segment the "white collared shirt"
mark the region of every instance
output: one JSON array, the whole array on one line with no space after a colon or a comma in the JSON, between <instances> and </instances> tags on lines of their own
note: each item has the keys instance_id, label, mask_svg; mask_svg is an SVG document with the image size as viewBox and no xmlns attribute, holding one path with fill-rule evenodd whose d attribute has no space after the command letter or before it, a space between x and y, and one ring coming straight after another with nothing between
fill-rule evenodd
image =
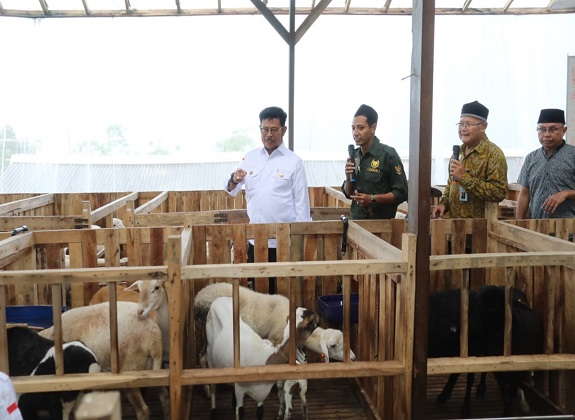
<instances>
[{"instance_id":1,"label":"white collared shirt","mask_svg":"<svg viewBox=\"0 0 575 420\"><path fill-rule=\"evenodd\" d=\"M238 167L247 172L244 178L229 194L235 197L244 185L246 190L247 212L250 223L282 223L311 221L308 188L304 166L301 159L283 143L269 155L263 147L247 152ZM275 241L270 240L270 247L275 247ZM227 191L228 177L223 188Z\"/></svg>"}]
</instances>

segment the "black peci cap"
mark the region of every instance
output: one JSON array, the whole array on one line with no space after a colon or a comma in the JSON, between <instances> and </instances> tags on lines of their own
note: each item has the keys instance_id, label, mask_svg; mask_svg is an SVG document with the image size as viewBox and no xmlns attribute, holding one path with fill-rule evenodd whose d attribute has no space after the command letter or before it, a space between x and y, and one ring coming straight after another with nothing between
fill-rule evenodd
<instances>
[{"instance_id":1,"label":"black peci cap","mask_svg":"<svg viewBox=\"0 0 575 420\"><path fill-rule=\"evenodd\" d=\"M363 104L358 108L358 109L355 114L354 117L360 116L364 116L371 124L376 123L377 123L378 119L378 113L371 107L367 105Z\"/></svg>"},{"instance_id":2,"label":"black peci cap","mask_svg":"<svg viewBox=\"0 0 575 420\"><path fill-rule=\"evenodd\" d=\"M542 109L540 113L539 120L538 118L537 124L544 123L560 123L565 124L565 115L563 110L559 109Z\"/></svg>"},{"instance_id":3,"label":"black peci cap","mask_svg":"<svg viewBox=\"0 0 575 420\"><path fill-rule=\"evenodd\" d=\"M480 120L487 121L487 119L489 112L488 108L483 105L477 101L475 101L468 103L464 104L461 111L461 117L465 116L469 116L480 119Z\"/></svg>"}]
</instances>

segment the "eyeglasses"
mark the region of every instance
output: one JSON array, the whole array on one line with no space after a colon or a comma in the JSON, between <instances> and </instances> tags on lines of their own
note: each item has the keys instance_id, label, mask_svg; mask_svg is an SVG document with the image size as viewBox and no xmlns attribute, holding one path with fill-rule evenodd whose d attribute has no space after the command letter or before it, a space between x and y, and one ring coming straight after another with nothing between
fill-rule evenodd
<instances>
[{"instance_id":1,"label":"eyeglasses","mask_svg":"<svg viewBox=\"0 0 575 420\"><path fill-rule=\"evenodd\" d=\"M279 133L283 127L271 127L273 128L265 127L260 127L260 129L261 133L266 135L271 132L272 135L275 135Z\"/></svg>"},{"instance_id":2,"label":"eyeglasses","mask_svg":"<svg viewBox=\"0 0 575 420\"><path fill-rule=\"evenodd\" d=\"M560 130L559 128L555 127L543 128L545 127L537 127L536 130L538 133L543 134L547 133L552 134L554 134Z\"/></svg>"},{"instance_id":3,"label":"eyeglasses","mask_svg":"<svg viewBox=\"0 0 575 420\"><path fill-rule=\"evenodd\" d=\"M460 127L467 128L468 128L482 124L484 123L482 122L476 123L464 122L463 122L456 123L456 126L462 128Z\"/></svg>"}]
</instances>

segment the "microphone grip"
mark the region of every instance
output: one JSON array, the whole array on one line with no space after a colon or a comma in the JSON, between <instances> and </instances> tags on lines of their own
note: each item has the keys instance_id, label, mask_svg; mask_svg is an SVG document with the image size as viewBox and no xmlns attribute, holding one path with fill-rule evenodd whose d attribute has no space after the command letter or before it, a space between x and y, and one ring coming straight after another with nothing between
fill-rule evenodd
<instances>
[{"instance_id":1,"label":"microphone grip","mask_svg":"<svg viewBox=\"0 0 575 420\"><path fill-rule=\"evenodd\" d=\"M355 149L353 145L349 145L348 148L348 153L350 161L354 163L355 165ZM354 187L355 185L355 169L354 171L351 175L351 180L350 180L353 184Z\"/></svg>"},{"instance_id":2,"label":"microphone grip","mask_svg":"<svg viewBox=\"0 0 575 420\"><path fill-rule=\"evenodd\" d=\"M453 154L450 160L459 160L460 150L460 146L458 145L454 145L453 148ZM451 183L458 183L454 176L451 176Z\"/></svg>"}]
</instances>

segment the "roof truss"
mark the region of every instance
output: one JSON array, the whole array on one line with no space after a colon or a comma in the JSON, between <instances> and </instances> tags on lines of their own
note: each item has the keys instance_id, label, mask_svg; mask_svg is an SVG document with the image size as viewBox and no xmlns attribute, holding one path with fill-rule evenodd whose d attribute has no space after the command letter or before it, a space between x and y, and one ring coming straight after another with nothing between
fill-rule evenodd
<instances>
[{"instance_id":1,"label":"roof truss","mask_svg":"<svg viewBox=\"0 0 575 420\"><path fill-rule=\"evenodd\" d=\"M197 16L214 15L248 15L261 14L263 7L275 15L289 15L290 0L0 0L0 16L24 17L28 18L97 17ZM436 0L436 15L519 15L534 14L575 13L575 0ZM412 0L332 0L328 6L322 7L321 13L335 15L412 15ZM318 0L297 0L295 14L308 15L322 2Z\"/></svg>"}]
</instances>

